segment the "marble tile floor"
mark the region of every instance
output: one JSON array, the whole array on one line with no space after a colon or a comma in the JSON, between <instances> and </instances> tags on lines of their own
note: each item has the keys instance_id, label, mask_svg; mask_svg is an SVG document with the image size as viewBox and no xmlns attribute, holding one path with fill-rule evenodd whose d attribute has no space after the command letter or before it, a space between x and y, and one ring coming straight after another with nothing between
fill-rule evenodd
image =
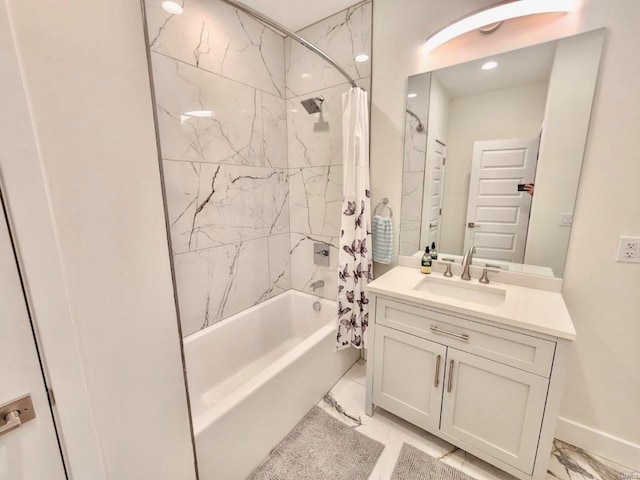
<instances>
[{"instance_id":1,"label":"marble tile floor","mask_svg":"<svg viewBox=\"0 0 640 480\"><path fill-rule=\"evenodd\" d=\"M384 410L377 408L373 416L369 417L364 413L366 373L366 362L360 359L334 386L325 398L318 405L330 414L368 436L383 443L385 447L371 475L368 480L388 480L392 473L403 443L406 442L420 449L478 480L515 480L512 476L467 453ZM546 480L609 480L640 479L638 473L599 457L556 439Z\"/></svg>"}]
</instances>

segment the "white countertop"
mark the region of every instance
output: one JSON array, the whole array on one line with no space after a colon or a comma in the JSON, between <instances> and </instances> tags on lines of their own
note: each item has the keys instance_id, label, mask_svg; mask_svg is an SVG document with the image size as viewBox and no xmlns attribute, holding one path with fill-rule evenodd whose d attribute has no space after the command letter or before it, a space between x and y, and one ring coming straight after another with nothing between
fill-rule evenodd
<instances>
[{"instance_id":1,"label":"white countertop","mask_svg":"<svg viewBox=\"0 0 640 480\"><path fill-rule=\"evenodd\" d=\"M459 313L502 324L570 340L576 339L576 332L564 301L560 293L495 282L491 282L487 287L499 288L506 291L504 302L497 306L490 306L416 290L413 289L427 277L433 277L440 282L451 282L462 286L477 285L479 289L486 287L474 279L465 282L458 277L446 278L440 273L422 274L418 268L398 266L367 285L367 290L376 294Z\"/></svg>"}]
</instances>

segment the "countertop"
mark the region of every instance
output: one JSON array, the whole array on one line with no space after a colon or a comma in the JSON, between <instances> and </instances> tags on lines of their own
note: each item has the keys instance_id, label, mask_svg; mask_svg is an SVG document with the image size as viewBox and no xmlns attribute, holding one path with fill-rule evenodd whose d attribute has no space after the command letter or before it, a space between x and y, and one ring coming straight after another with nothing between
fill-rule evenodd
<instances>
[{"instance_id":1,"label":"countertop","mask_svg":"<svg viewBox=\"0 0 640 480\"><path fill-rule=\"evenodd\" d=\"M475 317L508 326L516 327L569 340L576 339L576 332L564 301L560 293L495 282L491 282L487 287L499 288L506 291L505 301L500 306L489 306L425 292L413 288L427 277L437 277L436 280L468 285L472 284L484 287L475 279L464 281L457 277L445 278L441 273L422 274L419 269L401 266L397 266L367 285L367 290L375 294Z\"/></svg>"}]
</instances>

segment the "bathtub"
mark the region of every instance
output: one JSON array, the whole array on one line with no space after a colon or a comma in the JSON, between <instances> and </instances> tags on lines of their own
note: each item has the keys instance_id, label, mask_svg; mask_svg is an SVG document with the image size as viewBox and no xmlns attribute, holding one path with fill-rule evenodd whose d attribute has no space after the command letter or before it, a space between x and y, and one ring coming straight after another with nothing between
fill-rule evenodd
<instances>
[{"instance_id":1,"label":"bathtub","mask_svg":"<svg viewBox=\"0 0 640 480\"><path fill-rule=\"evenodd\" d=\"M353 348L335 352L335 334L336 302L320 300L322 309L318 312L312 308L317 297L291 290L185 338L184 342L185 356L200 480L245 480L270 452L358 359L360 353Z\"/></svg>"}]
</instances>

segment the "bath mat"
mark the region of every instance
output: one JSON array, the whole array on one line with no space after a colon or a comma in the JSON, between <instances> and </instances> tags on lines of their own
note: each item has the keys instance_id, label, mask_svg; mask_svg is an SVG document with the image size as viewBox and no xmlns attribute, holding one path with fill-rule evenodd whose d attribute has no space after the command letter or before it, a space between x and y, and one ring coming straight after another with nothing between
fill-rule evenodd
<instances>
[{"instance_id":1,"label":"bath mat","mask_svg":"<svg viewBox=\"0 0 640 480\"><path fill-rule=\"evenodd\" d=\"M367 480L384 447L384 445L364 435L336 419L318 407L314 407L294 428L280 444L276 446L269 456L250 476L248 480Z\"/></svg>"},{"instance_id":2,"label":"bath mat","mask_svg":"<svg viewBox=\"0 0 640 480\"><path fill-rule=\"evenodd\" d=\"M404 442L400 455L390 480L422 480L426 479L435 480L474 480L473 478L418 449Z\"/></svg>"}]
</instances>

